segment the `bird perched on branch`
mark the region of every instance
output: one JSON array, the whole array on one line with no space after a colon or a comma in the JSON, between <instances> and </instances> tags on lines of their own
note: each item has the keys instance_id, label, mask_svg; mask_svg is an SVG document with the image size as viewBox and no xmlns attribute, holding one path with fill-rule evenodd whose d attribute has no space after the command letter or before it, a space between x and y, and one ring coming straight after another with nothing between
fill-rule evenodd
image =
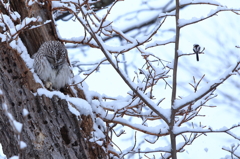
<instances>
[{"instance_id":1,"label":"bird perched on branch","mask_svg":"<svg viewBox=\"0 0 240 159\"><path fill-rule=\"evenodd\" d=\"M70 77L72 76L72 72L70 68L70 65L67 59L67 50L63 44L61 42L57 41L47 41L41 45L38 51L33 55L34 61L34 62L33 66L35 71L48 89L52 90L52 88L59 90L69 83Z\"/></svg>"},{"instance_id":2,"label":"bird perched on branch","mask_svg":"<svg viewBox=\"0 0 240 159\"><path fill-rule=\"evenodd\" d=\"M197 62L198 60L199 62L199 57L200 49L201 49L200 45L196 44L193 45L193 50L196 55Z\"/></svg>"}]
</instances>

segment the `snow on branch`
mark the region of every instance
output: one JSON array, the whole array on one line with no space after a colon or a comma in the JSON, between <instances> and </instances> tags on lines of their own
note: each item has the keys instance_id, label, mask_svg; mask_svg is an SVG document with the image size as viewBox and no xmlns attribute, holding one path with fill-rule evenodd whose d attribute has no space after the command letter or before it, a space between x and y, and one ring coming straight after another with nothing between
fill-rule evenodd
<instances>
[{"instance_id":1,"label":"snow on branch","mask_svg":"<svg viewBox=\"0 0 240 159\"><path fill-rule=\"evenodd\" d=\"M20 17L13 18L9 16L2 13L0 13L0 26L2 27L4 32L2 33L0 33L1 42L6 42L4 41L10 42L17 39L17 38L22 31L28 29L32 26L32 24L37 22L41 22L41 18L37 18L31 17L33 18L26 17L26 18L22 20L20 24L14 25L14 23L13 19L19 20Z\"/></svg>"},{"instance_id":2,"label":"snow on branch","mask_svg":"<svg viewBox=\"0 0 240 159\"><path fill-rule=\"evenodd\" d=\"M174 129L174 135L183 137L184 142L177 144L176 147L177 152L183 152L185 146L191 145L193 141L205 133L212 132L224 132L234 137L238 137L229 131L239 126L234 126L228 129L214 130L208 129L201 125L190 128L181 127L186 124L190 124L191 120L200 115L202 106L211 107L206 105L208 101L216 97L214 92L218 86L239 70L239 61L218 78L199 89L199 84L202 80L204 76L196 83L194 79L194 84L190 84L194 89L193 93L186 97L179 96L180 99L175 99L173 107L174 112L174 117L170 119L172 113L171 108L167 109L161 105L165 98L159 95L156 97L153 91L160 82L164 82L165 86L173 90L171 82L166 81L170 76L171 69L167 68L169 62L162 59L152 52L147 52L146 49L163 45L174 43L178 43L176 39L179 38L180 34L169 39L161 41L151 41L153 37L161 28L168 16L176 16L177 12L175 10L169 13L159 14L156 25L149 34L140 37L134 38L126 34L111 21L107 19L116 4L116 0L106 11L101 18L93 9L91 1L53 1L52 11L56 11L69 12L84 28L84 35L79 37L69 38L62 37L58 34L60 40L64 42L83 44L101 50L105 57L98 60L89 70L85 71L85 78L77 81L74 85L79 87L85 79L86 79L102 65L106 62L113 67L130 89L125 97L120 96L116 97L112 97L91 91L85 91L88 103L84 107L76 106L80 114L82 110L91 107L92 114L100 124L101 128L99 129L94 125L95 134L98 134L97 137L91 139L92 142L96 141L99 145L103 144L101 140L104 135L111 136L108 140L108 152L115 156L122 157L134 153L149 153L160 152L163 158L171 158L171 146L145 149L141 149L137 143L140 140L142 144L155 144L160 141L160 137L167 136L171 133L171 125ZM122 60L119 56L127 53L131 50L136 50L138 55L143 59L144 63L141 68L136 69L134 78L130 79L128 75L121 68L120 64ZM235 14L236 9L229 9L220 5L219 2L202 0L203 1L187 1L181 2L179 7L196 4L207 4L219 7L215 10L210 12L207 17L201 18L194 18L190 20L178 20L179 25L175 27L180 31L180 28L209 18L221 11L233 11ZM134 141L134 145L126 148L121 149L118 145L114 143L112 136L120 137L128 131L123 128L135 130ZM116 35L124 41L124 45L116 46L112 46L103 39L106 37L112 37ZM61 98L66 99L70 104L74 100L56 92L51 95L57 95ZM137 131L147 136L145 140L137 138ZM179 52L177 58L186 55L194 55L193 53L185 54ZM76 105L82 101L74 98ZM117 133L117 128L121 129ZM185 133L190 134L186 137ZM76 111L72 109L73 114ZM150 125L154 122L154 126ZM115 150L116 147L119 151Z\"/></svg>"},{"instance_id":3,"label":"snow on branch","mask_svg":"<svg viewBox=\"0 0 240 159\"><path fill-rule=\"evenodd\" d=\"M235 13L235 11L240 11L240 9L238 8L235 9L231 8L224 7L220 6L218 6L217 9L213 10L210 11L206 17L203 17L199 18L193 17L193 18L189 20L181 19L178 20L178 26L181 27L181 28L186 26L192 24L202 21L211 17L215 15L219 12L226 11L231 11Z\"/></svg>"},{"instance_id":4,"label":"snow on branch","mask_svg":"<svg viewBox=\"0 0 240 159\"><path fill-rule=\"evenodd\" d=\"M222 149L230 153L231 155L231 157L228 155L227 154L226 158L240 158L240 144L232 144L231 147L226 147L225 145Z\"/></svg>"},{"instance_id":5,"label":"snow on branch","mask_svg":"<svg viewBox=\"0 0 240 159\"><path fill-rule=\"evenodd\" d=\"M207 133L225 133L229 134L229 131L235 128L239 128L240 127L240 123L238 124L236 124L232 126L229 128L224 127L219 129L212 129L211 127L205 128L206 127L202 125L198 125L200 126L195 125L191 128L187 127L174 127L174 133L177 135L185 133L204 133L202 134ZM230 136L232 136L231 134Z\"/></svg>"},{"instance_id":6,"label":"snow on branch","mask_svg":"<svg viewBox=\"0 0 240 159\"><path fill-rule=\"evenodd\" d=\"M196 101L200 99L209 93L213 91L221 84L231 76L236 74L234 73L237 72L240 68L239 66L240 62L237 62L236 65L234 65L230 67L220 76L217 79L210 82L203 87L195 93L193 93L190 95L179 100L175 100L173 108L178 110L184 107L185 106L195 102Z\"/></svg>"},{"instance_id":7,"label":"snow on branch","mask_svg":"<svg viewBox=\"0 0 240 159\"><path fill-rule=\"evenodd\" d=\"M184 6L182 5L186 6L184 5L198 4L204 4L218 6L222 6L221 3L218 2L214 0L183 0L185 1L180 1L180 6Z\"/></svg>"},{"instance_id":8,"label":"snow on branch","mask_svg":"<svg viewBox=\"0 0 240 159\"><path fill-rule=\"evenodd\" d=\"M163 41L159 41L159 40L152 42L146 45L146 49L156 46L165 45L172 43L175 43L175 36L171 38Z\"/></svg>"},{"instance_id":9,"label":"snow on branch","mask_svg":"<svg viewBox=\"0 0 240 159\"><path fill-rule=\"evenodd\" d=\"M105 122L121 124L127 126L131 128L150 135L160 136L164 136L169 134L168 130L169 128L164 125L157 125L153 127L149 127L142 125L138 124L134 124L129 121L125 119L120 117L116 117L113 115L108 114L107 116L101 115L101 117Z\"/></svg>"},{"instance_id":10,"label":"snow on branch","mask_svg":"<svg viewBox=\"0 0 240 159\"><path fill-rule=\"evenodd\" d=\"M90 115L92 116L92 111L91 107L88 102L87 102L84 100L80 98L70 97L68 95L64 95L62 92L56 91L50 91L46 89L40 88L39 88L35 94L34 92L34 95L38 95L40 96L44 95L50 98L54 97L52 96L57 96L61 99L65 99L68 102L74 104L70 106L73 106L74 105L76 109L80 112L81 116L83 113L85 116Z\"/></svg>"},{"instance_id":11,"label":"snow on branch","mask_svg":"<svg viewBox=\"0 0 240 159\"><path fill-rule=\"evenodd\" d=\"M146 148L140 151L139 149L135 148L135 144L133 148L132 146L125 149L120 155L120 157L124 158L125 155L135 153L144 153L147 158L147 155L145 154L152 153L157 153L155 152L160 153L165 153L169 154L171 151L170 152L171 148L170 146L160 147L154 149L148 148Z\"/></svg>"}]
</instances>

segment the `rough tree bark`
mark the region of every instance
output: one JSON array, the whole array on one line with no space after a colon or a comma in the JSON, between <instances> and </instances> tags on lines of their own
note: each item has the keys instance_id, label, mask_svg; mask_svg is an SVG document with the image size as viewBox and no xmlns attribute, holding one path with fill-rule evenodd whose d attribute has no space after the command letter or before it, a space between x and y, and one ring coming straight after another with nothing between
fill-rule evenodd
<instances>
[{"instance_id":1,"label":"rough tree bark","mask_svg":"<svg viewBox=\"0 0 240 159\"><path fill-rule=\"evenodd\" d=\"M41 85L34 80L33 75L29 70L18 52L14 50L6 43L1 42L0 47L0 130L0 142L2 145L4 153L8 158L12 156L17 155L24 159L88 159L107 158L103 148L94 143L88 142L87 138L90 138L93 124L92 118L89 116L83 116L79 119L69 111L67 102L55 96L51 98L46 97L45 95L41 96L34 94ZM56 39L54 32L54 24L48 24L35 29L23 31L20 36L30 55L33 55L44 41L52 40ZM40 16L43 20L51 19L50 5L50 1L46 1L45 6L40 6L35 3L30 9L26 4L26 0L10 0L10 7L21 15L21 19L32 16L35 17ZM23 124L22 132L18 135L11 124L6 112L1 105L6 104L8 108L8 112L11 113L15 120ZM26 142L27 146L25 149L20 149L18 145L19 140ZM78 89L77 91L78 97L85 99L83 92ZM23 112L24 107L30 113L24 117ZM1 10L5 15L7 12L0 6Z\"/></svg>"}]
</instances>

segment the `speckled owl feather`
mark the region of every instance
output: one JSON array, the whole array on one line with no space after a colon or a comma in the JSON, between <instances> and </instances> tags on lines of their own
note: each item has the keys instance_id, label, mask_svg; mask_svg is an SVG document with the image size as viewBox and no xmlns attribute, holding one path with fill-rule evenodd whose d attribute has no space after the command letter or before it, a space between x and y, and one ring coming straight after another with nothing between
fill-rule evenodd
<instances>
[{"instance_id":1,"label":"speckled owl feather","mask_svg":"<svg viewBox=\"0 0 240 159\"><path fill-rule=\"evenodd\" d=\"M72 76L72 73L68 62L67 61L67 51L65 47L61 42L57 41L49 41L42 44L39 49L34 55L33 58L34 58L34 62L33 66L36 73L37 73L41 80L43 80L46 87L50 89L54 88L58 90L68 84L71 76Z\"/></svg>"}]
</instances>

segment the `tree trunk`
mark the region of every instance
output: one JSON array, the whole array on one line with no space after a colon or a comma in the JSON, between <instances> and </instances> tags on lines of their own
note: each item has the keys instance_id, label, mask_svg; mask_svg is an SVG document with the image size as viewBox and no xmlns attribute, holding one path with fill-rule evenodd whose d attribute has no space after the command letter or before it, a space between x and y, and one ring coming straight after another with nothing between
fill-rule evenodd
<instances>
[{"instance_id":1,"label":"tree trunk","mask_svg":"<svg viewBox=\"0 0 240 159\"><path fill-rule=\"evenodd\" d=\"M34 80L33 75L20 55L17 51L12 49L7 43L1 43L0 46L0 142L2 145L4 154L9 158L15 155L25 159L90 159L107 158L104 150L95 143L91 143L87 139L91 138L91 133L93 125L92 117L88 116L81 116L81 120L69 111L69 107L67 101L60 99L57 95L50 98L44 95L40 96L35 92L42 86ZM53 24L47 24L35 29L23 31L20 36L30 55L33 55L44 41L57 39L54 37ZM27 16L40 16L43 20L43 21L51 18L50 3L46 2L44 6L40 6L35 3L30 9L26 4L26 0L10 0L10 8L16 11L21 15L21 19L23 19ZM13 125L13 120L15 120L23 124L21 133L18 132ZM85 99L83 92L80 89L76 89L78 97ZM20 146L19 141L23 141L27 144L27 148L21 149ZM3 6L0 6L2 14L8 14L7 10L2 10ZM23 109L27 110L29 114L25 116L23 114Z\"/></svg>"}]
</instances>

